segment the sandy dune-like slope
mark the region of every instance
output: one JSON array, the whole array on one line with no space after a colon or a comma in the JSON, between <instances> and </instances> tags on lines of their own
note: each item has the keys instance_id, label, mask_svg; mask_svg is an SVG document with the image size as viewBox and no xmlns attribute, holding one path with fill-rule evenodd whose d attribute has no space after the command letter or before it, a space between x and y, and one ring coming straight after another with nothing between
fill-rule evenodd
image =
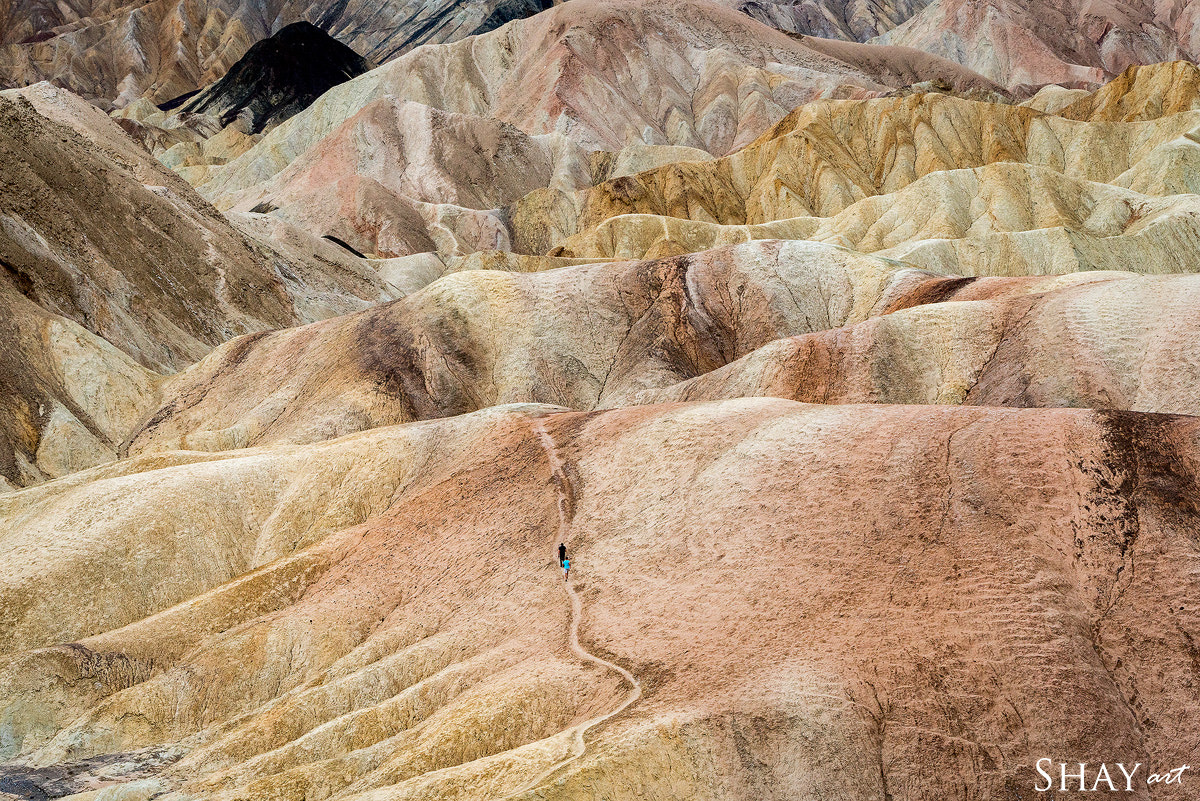
<instances>
[{"instance_id":1,"label":"sandy dune-like slope","mask_svg":"<svg viewBox=\"0 0 1200 801\"><path fill-rule=\"evenodd\" d=\"M29 752L26 770L121 751L132 766L184 756L126 792L180 788L180 797L496 798L518 791L572 751L572 726L620 706L629 686L568 650L570 603L553 559L562 501L582 604L581 642L639 677L644 696L588 735L585 753L522 797L752 798L764 792L803 796L835 783L853 797L1014 794L1032 783L1031 762L1048 750L1085 761L1116 753L1129 762L1181 765L1196 746L1189 723L1195 608L1191 602L1196 432L1192 419L1129 413L876 406L809 406L781 400L742 400L550 416L514 409L369 432L310 448L162 457L7 496L4 519L24 521L3 572L6 597L38 598L7 619L3 692L9 747ZM102 603L80 616L70 593L30 596L19 589L69 567L75 575L108 575ZM90 522L107 507L157 518L103 532ZM198 527L223 533L184 550L166 545ZM117 559L117 541L132 554L163 548L159 559ZM30 546L45 536L58 542L53 560ZM91 516L62 516L83 504Z\"/></svg>"}]
</instances>

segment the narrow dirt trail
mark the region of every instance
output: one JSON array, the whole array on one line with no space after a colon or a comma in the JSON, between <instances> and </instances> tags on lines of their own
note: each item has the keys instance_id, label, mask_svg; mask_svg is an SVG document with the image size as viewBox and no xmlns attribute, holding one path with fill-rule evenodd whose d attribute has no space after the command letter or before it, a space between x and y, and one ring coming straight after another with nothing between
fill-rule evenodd
<instances>
[{"instance_id":1,"label":"narrow dirt trail","mask_svg":"<svg viewBox=\"0 0 1200 801\"><path fill-rule=\"evenodd\" d=\"M582 602L571 582L565 582L565 588L572 606L569 640L570 650L581 659L612 671L620 676L631 688L622 703L610 711L582 722L567 730L571 735L571 752L564 758L548 768L516 792L504 798L511 798L536 788L561 769L583 755L586 750L585 735L587 731L623 712L642 696L642 683L628 670L586 650L579 641L579 632L582 616ZM538 419L533 426L550 464L556 489L559 517L559 541L565 543L569 518L570 490L569 480L562 460L552 437L545 429L543 420Z\"/></svg>"}]
</instances>

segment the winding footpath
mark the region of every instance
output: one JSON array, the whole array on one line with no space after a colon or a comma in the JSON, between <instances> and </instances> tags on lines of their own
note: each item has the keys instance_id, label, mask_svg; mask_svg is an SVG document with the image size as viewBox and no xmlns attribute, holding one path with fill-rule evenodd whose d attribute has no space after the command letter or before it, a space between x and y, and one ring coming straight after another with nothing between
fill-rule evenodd
<instances>
[{"instance_id":1,"label":"winding footpath","mask_svg":"<svg viewBox=\"0 0 1200 801\"><path fill-rule=\"evenodd\" d=\"M571 601L572 609L569 642L571 651L581 659L612 671L619 675L630 686L630 690L621 704L605 714L586 720L567 730L571 733L572 743L570 753L529 782L518 791L505 798L511 798L536 788L561 769L583 755L586 750L585 735L587 731L623 712L639 699L642 693L642 683L629 671L614 663L587 651L579 642L579 631L582 614L582 601L570 582L566 582L566 591ZM545 430L543 418L534 423L534 429L543 448L546 452L554 480L558 502L560 543L566 541L569 478L552 436Z\"/></svg>"}]
</instances>

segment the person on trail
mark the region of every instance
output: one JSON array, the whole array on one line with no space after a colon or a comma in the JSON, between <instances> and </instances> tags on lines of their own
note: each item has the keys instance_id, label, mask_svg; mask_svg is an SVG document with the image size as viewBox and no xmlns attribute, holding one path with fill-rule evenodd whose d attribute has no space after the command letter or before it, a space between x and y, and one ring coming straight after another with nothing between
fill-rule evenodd
<instances>
[{"instance_id":1,"label":"person on trail","mask_svg":"<svg viewBox=\"0 0 1200 801\"><path fill-rule=\"evenodd\" d=\"M558 552L560 563L561 567L566 559L567 549L564 543L560 543L558 547Z\"/></svg>"},{"instance_id":2,"label":"person on trail","mask_svg":"<svg viewBox=\"0 0 1200 801\"><path fill-rule=\"evenodd\" d=\"M564 576L564 581L569 581L569 573L571 565L569 558L564 558L563 562Z\"/></svg>"}]
</instances>

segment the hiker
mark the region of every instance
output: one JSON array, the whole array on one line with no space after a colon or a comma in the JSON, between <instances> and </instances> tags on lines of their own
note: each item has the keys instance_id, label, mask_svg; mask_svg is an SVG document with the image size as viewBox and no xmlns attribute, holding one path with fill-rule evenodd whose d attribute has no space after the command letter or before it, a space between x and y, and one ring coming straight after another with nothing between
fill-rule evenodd
<instances>
[{"instance_id":1,"label":"hiker","mask_svg":"<svg viewBox=\"0 0 1200 801\"><path fill-rule=\"evenodd\" d=\"M569 581L569 573L571 565L569 558L564 558L563 562L564 576L564 581Z\"/></svg>"},{"instance_id":2,"label":"hiker","mask_svg":"<svg viewBox=\"0 0 1200 801\"><path fill-rule=\"evenodd\" d=\"M560 543L558 547L558 553L560 562L560 566L562 566L566 559L567 549L564 543Z\"/></svg>"}]
</instances>

